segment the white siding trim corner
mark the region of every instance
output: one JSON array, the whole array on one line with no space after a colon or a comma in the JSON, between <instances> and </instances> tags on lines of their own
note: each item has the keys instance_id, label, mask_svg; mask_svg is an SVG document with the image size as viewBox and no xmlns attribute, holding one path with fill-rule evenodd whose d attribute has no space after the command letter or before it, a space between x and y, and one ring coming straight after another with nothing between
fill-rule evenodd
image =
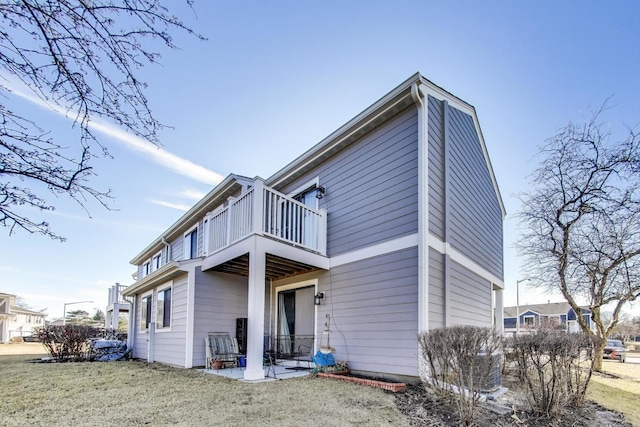
<instances>
[{"instance_id":1,"label":"white siding trim corner","mask_svg":"<svg viewBox=\"0 0 640 427\"><path fill-rule=\"evenodd\" d=\"M192 265L187 274L187 315L186 324L185 347L185 359L184 364L185 368L193 368L193 354L195 311L195 276L196 278L195 270L198 265Z\"/></svg>"},{"instance_id":2,"label":"white siding trim corner","mask_svg":"<svg viewBox=\"0 0 640 427\"><path fill-rule=\"evenodd\" d=\"M504 290L504 281L487 270L457 250L451 247L449 243L444 242L437 237L429 233L429 246L441 254L449 255L452 260L461 265L467 269L489 281L494 285Z\"/></svg>"}]
</instances>

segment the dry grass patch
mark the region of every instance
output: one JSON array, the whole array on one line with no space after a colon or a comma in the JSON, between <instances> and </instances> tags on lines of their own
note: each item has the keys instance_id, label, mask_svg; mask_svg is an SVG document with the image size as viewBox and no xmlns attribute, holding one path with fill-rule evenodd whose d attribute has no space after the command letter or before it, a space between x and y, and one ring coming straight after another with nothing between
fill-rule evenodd
<instances>
[{"instance_id":1,"label":"dry grass patch","mask_svg":"<svg viewBox=\"0 0 640 427\"><path fill-rule=\"evenodd\" d=\"M306 378L256 384L248 384L205 374L199 371L173 368L161 365L138 362L47 364L25 362L26 357L0 356L0 388L4 392L0 403L0 425L12 426L17 425L129 425L148 424L209 425L213 424L236 425L290 426L307 425L407 425L407 420L396 408L393 396L380 390L329 380Z\"/></svg>"},{"instance_id":2,"label":"dry grass patch","mask_svg":"<svg viewBox=\"0 0 640 427\"><path fill-rule=\"evenodd\" d=\"M44 346L40 343L9 343L5 344L0 344L0 356L9 355L48 355L48 353Z\"/></svg>"},{"instance_id":3,"label":"dry grass patch","mask_svg":"<svg viewBox=\"0 0 640 427\"><path fill-rule=\"evenodd\" d=\"M624 414L625 420L635 426L640 427L640 395L625 391L619 388L615 388L600 381L600 377L594 375L589 385L587 392L587 398L610 410L616 411Z\"/></svg>"}]
</instances>

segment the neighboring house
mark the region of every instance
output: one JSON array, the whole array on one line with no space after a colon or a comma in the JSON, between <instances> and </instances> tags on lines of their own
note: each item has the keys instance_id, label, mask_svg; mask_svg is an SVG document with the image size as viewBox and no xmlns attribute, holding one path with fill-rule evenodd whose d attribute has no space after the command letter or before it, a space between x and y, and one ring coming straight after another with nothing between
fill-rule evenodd
<instances>
[{"instance_id":1,"label":"neighboring house","mask_svg":"<svg viewBox=\"0 0 640 427\"><path fill-rule=\"evenodd\" d=\"M108 294L108 304L105 311L105 328L110 329L118 329L119 321L119 313L128 313L130 308L129 302L125 301L122 295L122 291L127 287L116 282L116 284L110 287Z\"/></svg>"},{"instance_id":2,"label":"neighboring house","mask_svg":"<svg viewBox=\"0 0 640 427\"><path fill-rule=\"evenodd\" d=\"M313 352L319 348L328 316L335 359L348 361L351 370L398 376L418 376L418 332L450 325L502 326L503 254L503 220L505 211L474 108L417 73L354 118L267 179L230 175L130 261L137 266L136 281L122 292L133 304L129 333L134 357L190 368L205 365L204 339L210 331L226 332L246 338L245 380L264 379L263 349L275 341L295 347L299 337L311 338Z\"/></svg>"},{"instance_id":3,"label":"neighboring house","mask_svg":"<svg viewBox=\"0 0 640 427\"><path fill-rule=\"evenodd\" d=\"M550 303L544 304L525 305L504 308L504 335L515 335L517 328L517 319L519 316L520 322L520 333L529 333L537 330L542 327L552 329L573 333L580 332L581 328L576 319L576 313L568 302ZM593 323L591 319L591 310L586 307L581 307L581 314L591 329L593 327Z\"/></svg>"},{"instance_id":4,"label":"neighboring house","mask_svg":"<svg viewBox=\"0 0 640 427\"><path fill-rule=\"evenodd\" d=\"M16 299L16 295L0 293L0 343L10 342L12 338L16 337L31 336L34 327L40 327L45 325L46 314L39 312L22 308L15 305Z\"/></svg>"}]
</instances>

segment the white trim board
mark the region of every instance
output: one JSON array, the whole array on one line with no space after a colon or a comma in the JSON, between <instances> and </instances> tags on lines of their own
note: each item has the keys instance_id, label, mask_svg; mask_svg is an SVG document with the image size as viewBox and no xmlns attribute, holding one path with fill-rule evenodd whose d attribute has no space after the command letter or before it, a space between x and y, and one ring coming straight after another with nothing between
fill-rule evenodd
<instances>
[{"instance_id":1,"label":"white trim board","mask_svg":"<svg viewBox=\"0 0 640 427\"><path fill-rule=\"evenodd\" d=\"M417 233L381 243L335 256L329 259L330 268L333 268L350 263L418 246L419 237ZM452 260L469 270L498 286L504 289L504 281L487 270L475 262L434 235L429 233L428 237L429 247L442 254L448 254Z\"/></svg>"}]
</instances>

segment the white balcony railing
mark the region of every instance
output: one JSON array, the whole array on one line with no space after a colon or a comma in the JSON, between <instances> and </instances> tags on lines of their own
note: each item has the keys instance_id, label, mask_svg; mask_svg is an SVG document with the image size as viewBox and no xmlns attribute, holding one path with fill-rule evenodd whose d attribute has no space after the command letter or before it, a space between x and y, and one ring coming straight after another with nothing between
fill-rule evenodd
<instances>
[{"instance_id":1,"label":"white balcony railing","mask_svg":"<svg viewBox=\"0 0 640 427\"><path fill-rule=\"evenodd\" d=\"M326 229L327 219L326 210L322 209L318 210L310 208L292 198L265 186L261 180L256 180L253 187L236 199L231 199L226 207L209 214L206 218L208 224L207 237L207 254L212 254L231 245L240 240L253 234L268 236L326 256Z\"/></svg>"},{"instance_id":2,"label":"white balcony railing","mask_svg":"<svg viewBox=\"0 0 640 427\"><path fill-rule=\"evenodd\" d=\"M122 291L127 287L116 282L116 284L110 287L108 294L108 306L115 304L127 304L128 302L124 300L122 295Z\"/></svg>"}]
</instances>

